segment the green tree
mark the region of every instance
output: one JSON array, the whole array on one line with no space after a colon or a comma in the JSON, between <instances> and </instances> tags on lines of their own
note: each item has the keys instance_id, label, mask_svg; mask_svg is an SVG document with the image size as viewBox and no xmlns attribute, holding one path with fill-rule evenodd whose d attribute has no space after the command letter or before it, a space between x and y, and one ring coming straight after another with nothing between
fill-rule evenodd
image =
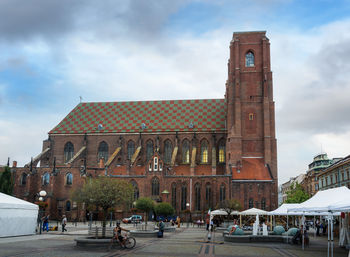
<instances>
[{"instance_id":1,"label":"green tree","mask_svg":"<svg viewBox=\"0 0 350 257\"><path fill-rule=\"evenodd\" d=\"M296 182L291 185L291 190L289 191L287 191L287 198L285 202L286 203L300 203L305 201L309 199L310 197L310 195L306 193L300 184Z\"/></svg>"},{"instance_id":2,"label":"green tree","mask_svg":"<svg viewBox=\"0 0 350 257\"><path fill-rule=\"evenodd\" d=\"M88 180L82 187L74 191L72 195L72 199L80 203L84 203L88 206L95 206L102 209L103 213L103 222L102 237L105 237L106 220L108 216L109 210L115 206L124 207L131 203L133 195L133 188L131 184L126 181L103 177L97 178Z\"/></svg>"},{"instance_id":3,"label":"green tree","mask_svg":"<svg viewBox=\"0 0 350 257\"><path fill-rule=\"evenodd\" d=\"M136 202L136 208L139 210L143 211L145 214L145 220L146 228L147 230L148 213L152 210L154 209L154 202L151 198L145 197L141 198L139 198Z\"/></svg>"},{"instance_id":4,"label":"green tree","mask_svg":"<svg viewBox=\"0 0 350 257\"><path fill-rule=\"evenodd\" d=\"M13 181L11 171L9 167L7 166L5 166L4 170L1 174L0 172L0 192L10 195L12 195L13 191Z\"/></svg>"},{"instance_id":5,"label":"green tree","mask_svg":"<svg viewBox=\"0 0 350 257\"><path fill-rule=\"evenodd\" d=\"M226 199L218 204L216 208L218 209L222 209L226 212L227 212L229 220L231 217L231 212L236 211L240 211L242 209L241 205L239 201L235 199Z\"/></svg>"},{"instance_id":6,"label":"green tree","mask_svg":"<svg viewBox=\"0 0 350 257\"><path fill-rule=\"evenodd\" d=\"M154 209L155 209L156 214L158 215L162 215L166 216L173 215L175 211L173 207L171 206L172 205L166 202L162 202L162 203L157 204Z\"/></svg>"}]
</instances>

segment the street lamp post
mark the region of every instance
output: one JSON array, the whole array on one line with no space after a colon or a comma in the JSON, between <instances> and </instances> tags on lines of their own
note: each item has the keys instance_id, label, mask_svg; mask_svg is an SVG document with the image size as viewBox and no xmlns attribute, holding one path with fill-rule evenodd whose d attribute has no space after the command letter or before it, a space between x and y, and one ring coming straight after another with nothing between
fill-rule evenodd
<instances>
[{"instance_id":1,"label":"street lamp post","mask_svg":"<svg viewBox=\"0 0 350 257\"><path fill-rule=\"evenodd\" d=\"M189 208L190 204L188 203L186 203L186 208L188 211L186 212L190 211ZM189 223L188 214L187 212L187 229L189 227Z\"/></svg>"},{"instance_id":2,"label":"street lamp post","mask_svg":"<svg viewBox=\"0 0 350 257\"><path fill-rule=\"evenodd\" d=\"M43 212L42 208L39 203L39 227L40 227L39 231L41 231L38 233L42 234L42 212ZM40 201L38 202L42 202L44 201L47 194L48 193L44 190L41 190L37 195L39 196L38 200Z\"/></svg>"}]
</instances>

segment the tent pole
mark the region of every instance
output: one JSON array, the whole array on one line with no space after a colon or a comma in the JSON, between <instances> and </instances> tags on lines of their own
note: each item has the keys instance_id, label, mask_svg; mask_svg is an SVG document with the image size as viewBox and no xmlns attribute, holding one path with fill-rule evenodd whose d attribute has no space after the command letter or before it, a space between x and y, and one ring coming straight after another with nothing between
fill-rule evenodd
<instances>
[{"instance_id":1,"label":"tent pole","mask_svg":"<svg viewBox=\"0 0 350 257\"><path fill-rule=\"evenodd\" d=\"M305 224L305 218L304 213L303 213L301 225L302 231L301 230L302 236L302 248L304 251L304 240L305 236L304 238Z\"/></svg>"},{"instance_id":2,"label":"tent pole","mask_svg":"<svg viewBox=\"0 0 350 257\"><path fill-rule=\"evenodd\" d=\"M240 226L242 229L242 215L240 213Z\"/></svg>"},{"instance_id":3,"label":"tent pole","mask_svg":"<svg viewBox=\"0 0 350 257\"><path fill-rule=\"evenodd\" d=\"M328 223L327 227L328 241L327 257L331 256L330 255L330 240L329 225L329 217L327 217L327 225Z\"/></svg>"},{"instance_id":4,"label":"tent pole","mask_svg":"<svg viewBox=\"0 0 350 257\"><path fill-rule=\"evenodd\" d=\"M316 225L315 220L315 216L314 214L313 223L314 233L314 237L316 237Z\"/></svg>"},{"instance_id":5,"label":"tent pole","mask_svg":"<svg viewBox=\"0 0 350 257\"><path fill-rule=\"evenodd\" d=\"M333 215L332 215L330 220L331 224L331 232L330 230L331 236L331 257L333 257L333 248L334 244L333 237Z\"/></svg>"},{"instance_id":6,"label":"tent pole","mask_svg":"<svg viewBox=\"0 0 350 257\"><path fill-rule=\"evenodd\" d=\"M288 228L289 228L288 221L288 212L287 214L287 245L289 243L289 239Z\"/></svg>"}]
</instances>

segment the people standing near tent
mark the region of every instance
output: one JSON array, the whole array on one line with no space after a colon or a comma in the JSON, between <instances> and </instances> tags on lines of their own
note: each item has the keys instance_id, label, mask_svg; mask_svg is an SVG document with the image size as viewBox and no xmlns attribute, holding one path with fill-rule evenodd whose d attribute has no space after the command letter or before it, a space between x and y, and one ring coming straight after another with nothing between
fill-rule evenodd
<instances>
[{"instance_id":1,"label":"people standing near tent","mask_svg":"<svg viewBox=\"0 0 350 257\"><path fill-rule=\"evenodd\" d=\"M66 227L65 229L67 223L67 219L65 215L63 215L62 224L62 232L67 231Z\"/></svg>"},{"instance_id":2,"label":"people standing near tent","mask_svg":"<svg viewBox=\"0 0 350 257\"><path fill-rule=\"evenodd\" d=\"M180 228L180 226L181 220L179 216L177 216L176 223L178 228Z\"/></svg>"},{"instance_id":3,"label":"people standing near tent","mask_svg":"<svg viewBox=\"0 0 350 257\"><path fill-rule=\"evenodd\" d=\"M49 215L47 215L42 218L43 222L43 228L42 228L44 232L46 230L48 233L49 229Z\"/></svg>"},{"instance_id":4,"label":"people standing near tent","mask_svg":"<svg viewBox=\"0 0 350 257\"><path fill-rule=\"evenodd\" d=\"M317 218L316 223L316 235L319 236L320 235L319 231L320 233L320 222Z\"/></svg>"}]
</instances>

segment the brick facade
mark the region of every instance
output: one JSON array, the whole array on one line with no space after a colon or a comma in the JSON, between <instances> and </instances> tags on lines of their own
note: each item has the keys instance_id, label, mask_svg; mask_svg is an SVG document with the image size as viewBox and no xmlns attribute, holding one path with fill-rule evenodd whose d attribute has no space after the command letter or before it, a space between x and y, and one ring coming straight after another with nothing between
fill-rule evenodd
<instances>
[{"instance_id":1,"label":"brick facade","mask_svg":"<svg viewBox=\"0 0 350 257\"><path fill-rule=\"evenodd\" d=\"M148 196L158 201L167 201L175 206L177 214L181 214L188 202L193 215L202 215L210 208L214 208L221 200L232 198L239 200L243 208L255 207L270 210L277 208L277 163L274 108L270 59L269 41L263 32L234 33L230 46L230 54L225 99L186 100L150 102L83 103L77 106L56 128L49 132L49 138L43 142L43 154L26 167L14 167L15 181L15 195L30 201L35 201L35 194L43 189L48 192L48 210L53 217L59 217L65 212L70 219L83 219L86 210L81 206L76 206L70 199L71 190L81 186L89 176L108 176L112 179L121 179L129 181L138 189L138 197ZM107 159L100 159L98 150L102 141L108 146ZM75 147L72 156L68 155L71 161L65 160L65 146L69 142ZM152 181L159 181L159 195L152 195ZM152 155L147 158L147 146L151 141L153 146ZM43 185L43 176L46 173L50 174L49 185ZM253 54L253 64L246 65L248 52ZM73 177L73 185L67 185L66 176L70 173ZM128 154L128 144L132 141L134 145L132 156ZM27 174L27 179L23 184L23 174ZM166 189L170 194L161 194ZM35 166L40 159L40 167ZM67 205L67 200L70 204L70 211ZM70 158L78 153L75 159ZM143 113L144 108L149 108ZM125 214L115 213L120 216Z\"/></svg>"}]
</instances>

